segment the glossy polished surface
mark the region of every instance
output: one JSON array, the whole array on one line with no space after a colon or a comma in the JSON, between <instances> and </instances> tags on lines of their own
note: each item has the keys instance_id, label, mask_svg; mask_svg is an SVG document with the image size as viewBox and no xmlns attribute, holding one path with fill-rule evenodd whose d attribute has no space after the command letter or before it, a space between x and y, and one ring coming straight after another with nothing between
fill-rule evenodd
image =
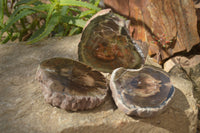
<instances>
[{"instance_id":1,"label":"glossy polished surface","mask_svg":"<svg viewBox=\"0 0 200 133\"><path fill-rule=\"evenodd\" d=\"M145 66L141 69L136 69L138 70L120 68L116 69L112 74L110 85L113 95L114 100L115 99L116 103L119 103L119 109L122 106L131 114L131 110L143 109L144 112L145 109L149 110L149 114L151 111L155 111L154 108L157 110L161 109L165 106L166 106L169 100L170 100L174 93L174 89L170 81L169 75L159 68L154 67L150 66ZM136 111L136 115L141 112Z\"/></svg>"},{"instance_id":2,"label":"glossy polished surface","mask_svg":"<svg viewBox=\"0 0 200 133\"><path fill-rule=\"evenodd\" d=\"M96 17L91 20L83 32L80 43L79 44L79 51L78 49L79 56L79 60L87 64L95 69L103 72L107 72L111 73L114 69L119 67L130 68L139 68L144 62L143 55L140 48L139 47L130 37L127 29L126 28L126 22L116 16L111 12L104 14Z\"/></svg>"}]
</instances>

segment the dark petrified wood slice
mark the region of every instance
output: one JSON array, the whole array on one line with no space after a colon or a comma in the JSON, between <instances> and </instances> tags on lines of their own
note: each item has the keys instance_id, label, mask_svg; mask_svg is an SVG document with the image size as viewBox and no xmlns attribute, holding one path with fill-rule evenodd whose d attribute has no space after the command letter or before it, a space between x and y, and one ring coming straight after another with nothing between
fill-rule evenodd
<instances>
[{"instance_id":1,"label":"dark petrified wood slice","mask_svg":"<svg viewBox=\"0 0 200 133\"><path fill-rule=\"evenodd\" d=\"M102 10L97 14L90 20L89 21L83 32L79 46L78 50L79 56L79 60L92 67L99 71L112 73L111 72L118 67L131 68L139 68L144 62L145 55L143 53L141 49L135 41L131 39L128 31L126 27L127 27L127 23L126 22L115 15L109 10Z\"/></svg>"},{"instance_id":2,"label":"dark petrified wood slice","mask_svg":"<svg viewBox=\"0 0 200 133\"><path fill-rule=\"evenodd\" d=\"M43 86L43 90L45 99L46 101L54 106L56 106L64 109L73 111L91 109L101 104L104 100L107 94L107 89L108 91L106 80L102 74L100 72L92 70L91 67L85 65L79 62L70 59L62 58L52 58L41 62L37 72L36 77Z\"/></svg>"},{"instance_id":3,"label":"dark petrified wood slice","mask_svg":"<svg viewBox=\"0 0 200 133\"><path fill-rule=\"evenodd\" d=\"M110 85L110 86L114 100L119 109L123 111L127 114L130 115L134 115L142 117L148 117L153 116L162 112L167 106L174 94L174 88L171 84L169 76L162 69L153 67L151 66L144 66L143 68L139 69L130 69L118 68L114 70L111 76Z\"/></svg>"}]
</instances>

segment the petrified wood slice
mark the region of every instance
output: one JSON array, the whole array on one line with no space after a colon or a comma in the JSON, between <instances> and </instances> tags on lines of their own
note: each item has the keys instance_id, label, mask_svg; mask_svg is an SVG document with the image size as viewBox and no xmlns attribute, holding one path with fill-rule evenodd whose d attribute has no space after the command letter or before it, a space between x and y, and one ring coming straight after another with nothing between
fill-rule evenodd
<instances>
[{"instance_id":1,"label":"petrified wood slice","mask_svg":"<svg viewBox=\"0 0 200 133\"><path fill-rule=\"evenodd\" d=\"M99 71L111 73L114 69L119 67L130 68L139 68L144 63L145 57L141 49L135 41L131 39L128 30L126 29L127 25L125 21L114 15L111 11L107 9L108 10L103 10L98 13L90 20L89 21L83 32L79 46L78 50L79 56L79 60L92 67Z\"/></svg>"},{"instance_id":2,"label":"petrified wood slice","mask_svg":"<svg viewBox=\"0 0 200 133\"><path fill-rule=\"evenodd\" d=\"M114 100L119 109L123 111L127 114L130 115L134 115L142 117L148 117L153 116L162 112L167 106L174 94L174 88L171 84L169 76L162 69L150 66L144 66L143 68L139 69L130 69L118 68L114 70L111 76L110 85L110 86Z\"/></svg>"},{"instance_id":3,"label":"petrified wood slice","mask_svg":"<svg viewBox=\"0 0 200 133\"><path fill-rule=\"evenodd\" d=\"M43 93L46 101L54 106L59 107L63 109L73 111L91 109L99 105L104 101L107 94L107 89L108 91L106 80L102 74L100 72L92 70L91 67L85 65L79 62L70 59L62 58L52 58L41 62L37 72L36 77L43 86Z\"/></svg>"}]
</instances>

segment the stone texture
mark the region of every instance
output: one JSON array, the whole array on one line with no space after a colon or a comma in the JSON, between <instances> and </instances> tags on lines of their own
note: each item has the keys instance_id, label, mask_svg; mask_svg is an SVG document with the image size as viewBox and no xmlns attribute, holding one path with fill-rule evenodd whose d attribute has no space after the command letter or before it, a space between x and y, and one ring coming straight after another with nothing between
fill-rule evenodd
<instances>
[{"instance_id":1,"label":"stone texture","mask_svg":"<svg viewBox=\"0 0 200 133\"><path fill-rule=\"evenodd\" d=\"M79 60L84 63L101 72L112 73L113 70L119 67L130 68L140 68L142 64L143 65L145 60L145 56L139 46L139 44L145 44L143 43L138 41L136 44L135 40L132 40L130 36L127 28L124 19L121 19L108 9L104 10L101 10L96 14L89 20L87 25L83 31L80 43L79 42L78 50ZM147 49L143 51L147 51L148 53L148 48L145 48Z\"/></svg>"},{"instance_id":2,"label":"stone texture","mask_svg":"<svg viewBox=\"0 0 200 133\"><path fill-rule=\"evenodd\" d=\"M112 96L118 108L124 112L128 115L133 116L133 115L141 117L150 117L155 116L159 114L165 110L169 105L170 102L174 95L175 90L171 83L168 73L157 67L151 66L146 65L140 69L130 69L118 68L113 71L111 76L110 83L110 88L112 92Z\"/></svg>"},{"instance_id":3,"label":"stone texture","mask_svg":"<svg viewBox=\"0 0 200 133\"><path fill-rule=\"evenodd\" d=\"M57 108L45 103L39 83L35 80L35 76L37 67L41 61L54 57L66 57L74 59L77 59L77 45L81 35L71 37L60 39L51 39L32 45L12 44L0 45L0 120L0 131L4 133L14 133L12 132L21 133L60 133L88 132L103 133L101 132L111 133L115 132L122 133L132 132L137 133L145 132L152 133L158 132L167 133L171 132L182 133L195 133L197 125L197 110L192 93L192 83L181 78L172 77L172 82L177 89L171 105L164 113L152 118L142 119L135 117L131 117L127 116L116 108L111 97L107 97L105 103L93 110L73 113Z\"/></svg>"},{"instance_id":4,"label":"stone texture","mask_svg":"<svg viewBox=\"0 0 200 133\"><path fill-rule=\"evenodd\" d=\"M156 58L165 59L169 57L175 53L182 51L190 51L193 46L199 43L199 37L197 31L197 18L195 12L194 4L192 0L151 0L104 0L105 5L112 8L112 9L131 20L130 32L132 33L132 37L137 40L140 40L148 42L150 44L149 55Z\"/></svg>"},{"instance_id":5,"label":"stone texture","mask_svg":"<svg viewBox=\"0 0 200 133\"><path fill-rule=\"evenodd\" d=\"M51 58L47 60L42 61L39 66L36 73L36 78L41 84L45 101L53 106L59 107L68 111L86 110L95 108L104 102L107 95L108 90L108 86L107 79L99 72L86 65L71 59L67 58L64 58L59 57L55 58Z\"/></svg>"},{"instance_id":6,"label":"stone texture","mask_svg":"<svg viewBox=\"0 0 200 133\"><path fill-rule=\"evenodd\" d=\"M195 5L194 7L196 8L200 8L200 1L198 0L193 0L193 1Z\"/></svg>"},{"instance_id":7,"label":"stone texture","mask_svg":"<svg viewBox=\"0 0 200 133\"><path fill-rule=\"evenodd\" d=\"M194 70L192 71L191 69L195 69L195 67L198 68L198 66L200 63L200 55L191 55L191 57L190 58L186 56L176 56L166 61L164 65L164 70L167 72L169 72L175 67L181 66L186 71L188 75L195 74ZM196 74L198 74L198 70L197 72Z\"/></svg>"},{"instance_id":8,"label":"stone texture","mask_svg":"<svg viewBox=\"0 0 200 133\"><path fill-rule=\"evenodd\" d=\"M184 79L192 82L194 87L193 91L194 93L194 97L196 98L197 102L198 109L200 110L200 59L200 55L195 55L191 56L190 54L191 57L180 56L176 56L172 58L165 62L164 67L165 71L167 71L172 75L176 75L176 76L184 78ZM200 120L200 115L198 117Z\"/></svg>"},{"instance_id":9,"label":"stone texture","mask_svg":"<svg viewBox=\"0 0 200 133\"><path fill-rule=\"evenodd\" d=\"M194 87L193 91L195 99L196 99L196 103L198 108L198 111L200 111L200 59L199 61L200 55L193 55L192 57L188 58L184 56L177 56L172 58L165 62L164 67L165 70L169 72L173 75L175 75L184 78L185 80L192 81ZM200 114L198 114L198 120L199 118L198 126L198 130L200 130Z\"/></svg>"},{"instance_id":10,"label":"stone texture","mask_svg":"<svg viewBox=\"0 0 200 133\"><path fill-rule=\"evenodd\" d=\"M199 36L200 34L200 1L199 3L195 5L197 18L197 29Z\"/></svg>"}]
</instances>

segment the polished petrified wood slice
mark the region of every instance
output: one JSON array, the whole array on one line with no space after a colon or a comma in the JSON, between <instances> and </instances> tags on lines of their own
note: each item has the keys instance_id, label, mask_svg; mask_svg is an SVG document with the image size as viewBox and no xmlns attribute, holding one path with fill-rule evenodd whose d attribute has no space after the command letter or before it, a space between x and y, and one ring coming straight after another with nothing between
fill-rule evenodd
<instances>
[{"instance_id":1,"label":"polished petrified wood slice","mask_svg":"<svg viewBox=\"0 0 200 133\"><path fill-rule=\"evenodd\" d=\"M111 11L107 9L108 10L103 10L98 13L90 20L89 21L83 32L79 46L78 52L79 56L79 60L99 71L111 73L114 69L119 67L130 68L139 68L144 62L145 55L144 55L142 51L138 45L135 41L131 39L129 33L127 29L127 22L114 15Z\"/></svg>"},{"instance_id":2,"label":"polished petrified wood slice","mask_svg":"<svg viewBox=\"0 0 200 133\"><path fill-rule=\"evenodd\" d=\"M149 117L158 114L164 110L167 106L174 94L174 88L171 83L168 75L162 69L151 66L144 66L143 68L139 69L130 69L118 68L114 70L111 76L110 85L110 86L114 100L119 109L123 111L127 114L130 115L134 115L142 117Z\"/></svg>"},{"instance_id":3,"label":"polished petrified wood slice","mask_svg":"<svg viewBox=\"0 0 200 133\"><path fill-rule=\"evenodd\" d=\"M41 62L37 72L36 77L43 86L43 90L44 96L46 101L54 106L56 106L64 109L73 111L91 109L101 104L104 100L107 94L107 89L108 91L106 80L102 74L100 72L92 70L92 68L81 63L70 59L62 58L52 58Z\"/></svg>"}]
</instances>

